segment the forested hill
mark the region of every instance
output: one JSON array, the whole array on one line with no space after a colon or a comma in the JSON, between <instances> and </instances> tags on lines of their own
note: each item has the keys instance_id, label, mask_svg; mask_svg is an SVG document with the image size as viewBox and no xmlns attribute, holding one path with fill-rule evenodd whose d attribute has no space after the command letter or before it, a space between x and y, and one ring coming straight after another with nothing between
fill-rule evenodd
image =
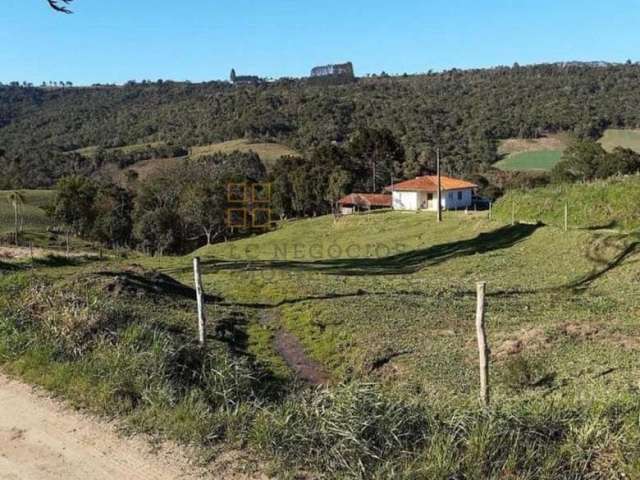
<instances>
[{"instance_id":1,"label":"forested hill","mask_svg":"<svg viewBox=\"0 0 640 480\"><path fill-rule=\"evenodd\" d=\"M510 137L532 137L543 131L572 130L580 135L596 136L606 127L640 127L640 64L598 66L574 63L479 70L456 70L412 76L363 78L347 85L316 85L304 80L282 80L264 85L235 87L225 82L197 84L167 82L57 89L0 87L0 153L5 182L33 186L49 184L52 179L74 170L85 161L79 154L68 153L83 147L98 146L106 148L163 141L178 147L188 147L239 138L266 139L282 142L302 152L325 143L345 140L358 126L385 127L391 130L404 146L408 155L431 150L438 144L445 153L451 173L458 173L481 169L496 160L495 140ZM98 165L83 166L90 170Z\"/></svg>"}]
</instances>

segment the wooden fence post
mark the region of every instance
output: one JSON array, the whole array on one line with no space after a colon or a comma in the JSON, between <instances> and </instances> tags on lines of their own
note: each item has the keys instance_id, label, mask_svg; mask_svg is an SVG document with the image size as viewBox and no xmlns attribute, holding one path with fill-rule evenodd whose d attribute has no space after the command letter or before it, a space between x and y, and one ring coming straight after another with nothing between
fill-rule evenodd
<instances>
[{"instance_id":1,"label":"wooden fence post","mask_svg":"<svg viewBox=\"0 0 640 480\"><path fill-rule=\"evenodd\" d=\"M476 322L476 326L479 354L480 378L480 398L482 403L485 407L489 407L489 359L490 351L487 343L484 319L485 293L486 282L477 282L477 299Z\"/></svg>"},{"instance_id":2,"label":"wooden fence post","mask_svg":"<svg viewBox=\"0 0 640 480\"><path fill-rule=\"evenodd\" d=\"M205 338L206 316L204 308L204 299L201 274L200 269L200 257L194 257L193 262L194 274L197 300L198 322L198 339L201 346L204 346L205 342Z\"/></svg>"},{"instance_id":3,"label":"wooden fence post","mask_svg":"<svg viewBox=\"0 0 640 480\"><path fill-rule=\"evenodd\" d=\"M492 201L490 201L489 204L489 212L488 214L490 222L492 219Z\"/></svg>"}]
</instances>

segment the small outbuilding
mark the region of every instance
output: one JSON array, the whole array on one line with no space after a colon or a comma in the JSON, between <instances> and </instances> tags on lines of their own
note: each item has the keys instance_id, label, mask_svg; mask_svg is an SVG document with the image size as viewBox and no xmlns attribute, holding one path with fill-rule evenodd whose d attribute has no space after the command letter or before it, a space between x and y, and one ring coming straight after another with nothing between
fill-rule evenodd
<instances>
[{"instance_id":1,"label":"small outbuilding","mask_svg":"<svg viewBox=\"0 0 640 480\"><path fill-rule=\"evenodd\" d=\"M386 187L385 190L391 192L392 200L392 206L394 210L424 210L437 211L438 176L421 176ZM441 188L442 194L441 205L443 209L452 210L470 208L473 203L473 195L478 186L470 182L450 177L441 176Z\"/></svg>"},{"instance_id":2,"label":"small outbuilding","mask_svg":"<svg viewBox=\"0 0 640 480\"><path fill-rule=\"evenodd\" d=\"M378 194L352 193L340 199L338 202L341 214L347 215L361 211L367 211L392 207L392 195L388 194Z\"/></svg>"}]
</instances>

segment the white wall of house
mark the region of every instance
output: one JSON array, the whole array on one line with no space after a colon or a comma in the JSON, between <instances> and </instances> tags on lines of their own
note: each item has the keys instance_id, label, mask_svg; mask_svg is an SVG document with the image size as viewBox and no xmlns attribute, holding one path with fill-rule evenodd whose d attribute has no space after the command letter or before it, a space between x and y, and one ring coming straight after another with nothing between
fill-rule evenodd
<instances>
[{"instance_id":1,"label":"white wall of house","mask_svg":"<svg viewBox=\"0 0 640 480\"><path fill-rule=\"evenodd\" d=\"M448 190L443 193L443 204L444 208L450 210L461 209L469 207L472 205L472 201L473 189L461 189L459 190Z\"/></svg>"},{"instance_id":2,"label":"white wall of house","mask_svg":"<svg viewBox=\"0 0 640 480\"><path fill-rule=\"evenodd\" d=\"M418 199L418 192L398 191L394 191L392 195L393 207L394 210L418 210L419 206Z\"/></svg>"},{"instance_id":3,"label":"white wall of house","mask_svg":"<svg viewBox=\"0 0 640 480\"><path fill-rule=\"evenodd\" d=\"M346 207L342 206L340 209L341 214L344 215L349 215L354 213L355 209L352 207Z\"/></svg>"},{"instance_id":4,"label":"white wall of house","mask_svg":"<svg viewBox=\"0 0 640 480\"><path fill-rule=\"evenodd\" d=\"M422 210L437 211L437 195L432 193L430 198L428 192L393 191L393 210ZM459 190L448 190L443 192L442 201L442 208L452 210L466 208L472 206L472 189L461 189Z\"/></svg>"}]
</instances>

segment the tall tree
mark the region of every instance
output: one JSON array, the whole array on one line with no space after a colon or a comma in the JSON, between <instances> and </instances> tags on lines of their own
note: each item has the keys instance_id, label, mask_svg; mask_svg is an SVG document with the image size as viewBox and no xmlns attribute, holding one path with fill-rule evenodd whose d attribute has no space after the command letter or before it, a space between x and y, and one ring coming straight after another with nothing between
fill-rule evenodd
<instances>
[{"instance_id":1,"label":"tall tree","mask_svg":"<svg viewBox=\"0 0 640 480\"><path fill-rule=\"evenodd\" d=\"M552 172L552 177L557 181L590 181L598 177L598 171L605 162L607 158L607 153L600 144L593 140L589 139L578 139L564 151L562 159L554 168Z\"/></svg>"},{"instance_id":2,"label":"tall tree","mask_svg":"<svg viewBox=\"0 0 640 480\"><path fill-rule=\"evenodd\" d=\"M26 201L25 196L21 192L17 191L13 191L8 194L8 199L12 206L14 210L15 232L15 244L19 245L20 222L19 219L22 208Z\"/></svg>"},{"instance_id":3,"label":"tall tree","mask_svg":"<svg viewBox=\"0 0 640 480\"><path fill-rule=\"evenodd\" d=\"M91 232L94 225L96 213L94 204L98 188L96 184L91 179L80 176L63 177L56 185L57 194L53 210L53 215L54 219L66 227L67 233L72 232L77 235L88 236Z\"/></svg>"},{"instance_id":4,"label":"tall tree","mask_svg":"<svg viewBox=\"0 0 640 480\"><path fill-rule=\"evenodd\" d=\"M330 175L328 179L328 183L325 198L331 205L332 210L335 214L336 205L339 199L343 197L348 191L352 183L352 177L349 172L338 166Z\"/></svg>"},{"instance_id":5,"label":"tall tree","mask_svg":"<svg viewBox=\"0 0 640 480\"><path fill-rule=\"evenodd\" d=\"M112 246L121 246L128 245L131 239L133 224L132 220L133 202L133 196L131 192L120 187L114 184L105 184L100 186L95 198L94 206L95 214L95 219L92 236L96 239Z\"/></svg>"},{"instance_id":6,"label":"tall tree","mask_svg":"<svg viewBox=\"0 0 640 480\"><path fill-rule=\"evenodd\" d=\"M368 192L377 192L383 187L390 184L392 179L402 177L405 155L404 148L400 144L389 129L359 128L351 139L348 149L349 153L359 164L359 179L369 179L359 186Z\"/></svg>"}]
</instances>

